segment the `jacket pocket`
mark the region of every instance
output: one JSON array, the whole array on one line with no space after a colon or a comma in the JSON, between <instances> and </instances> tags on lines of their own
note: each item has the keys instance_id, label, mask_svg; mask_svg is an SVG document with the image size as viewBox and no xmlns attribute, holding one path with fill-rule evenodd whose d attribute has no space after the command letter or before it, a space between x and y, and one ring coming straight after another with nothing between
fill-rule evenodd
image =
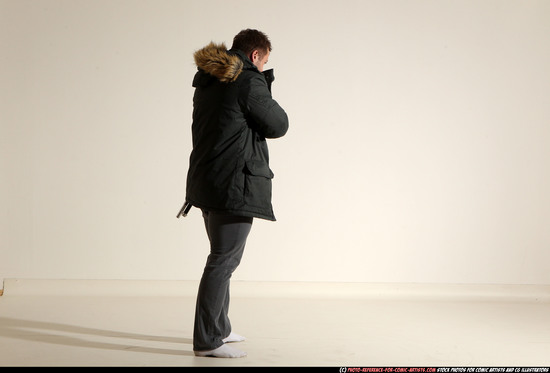
<instances>
[{"instance_id":1,"label":"jacket pocket","mask_svg":"<svg viewBox=\"0 0 550 373\"><path fill-rule=\"evenodd\" d=\"M270 208L271 204L271 195L272 191L271 180L274 176L267 162L259 160L247 160L245 163L245 178L244 199L246 204L252 206L262 208Z\"/></svg>"}]
</instances>

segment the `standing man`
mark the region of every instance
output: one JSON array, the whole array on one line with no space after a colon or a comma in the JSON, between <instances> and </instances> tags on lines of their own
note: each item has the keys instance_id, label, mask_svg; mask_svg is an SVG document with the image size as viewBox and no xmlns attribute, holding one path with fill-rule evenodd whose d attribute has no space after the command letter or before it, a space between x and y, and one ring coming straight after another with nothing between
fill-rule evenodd
<instances>
[{"instance_id":1,"label":"standing man","mask_svg":"<svg viewBox=\"0 0 550 373\"><path fill-rule=\"evenodd\" d=\"M269 166L269 157L266 139L282 137L288 131L288 118L285 112L271 96L271 84L274 79L273 70L264 71L264 66L268 61L272 49L270 41L265 33L247 28L234 37L232 48L228 51L224 45L211 43L193 55L198 69L193 81L195 87L192 131L193 145L187 179L186 202L179 215L185 215L192 205L201 209L210 243L210 251L198 290L194 327L193 346L195 355L231 358L247 356L245 352L230 346L226 343L241 341L245 339L233 332L228 318L230 277L240 262L248 235L255 217L275 221L271 200L271 181L273 174Z\"/></svg>"}]
</instances>

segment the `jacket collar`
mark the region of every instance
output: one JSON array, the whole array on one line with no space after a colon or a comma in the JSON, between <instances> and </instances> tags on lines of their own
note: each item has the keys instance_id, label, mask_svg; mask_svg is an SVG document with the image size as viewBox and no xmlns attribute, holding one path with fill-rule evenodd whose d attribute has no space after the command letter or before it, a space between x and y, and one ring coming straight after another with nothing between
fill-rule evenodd
<instances>
[{"instance_id":1,"label":"jacket collar","mask_svg":"<svg viewBox=\"0 0 550 373\"><path fill-rule=\"evenodd\" d=\"M252 62L246 55L244 52L238 49L229 49L228 53L237 55L243 61L244 65L243 69L259 71L255 65Z\"/></svg>"}]
</instances>

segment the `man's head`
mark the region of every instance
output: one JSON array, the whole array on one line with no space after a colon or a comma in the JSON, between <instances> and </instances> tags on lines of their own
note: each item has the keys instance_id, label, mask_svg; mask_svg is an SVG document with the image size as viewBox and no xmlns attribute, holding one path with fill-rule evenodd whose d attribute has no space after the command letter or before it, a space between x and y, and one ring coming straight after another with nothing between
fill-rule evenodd
<instances>
[{"instance_id":1,"label":"man's head","mask_svg":"<svg viewBox=\"0 0 550 373\"><path fill-rule=\"evenodd\" d=\"M247 56L258 69L261 73L263 71L263 67L267 62L272 49L270 40L265 34L257 30L251 29L241 30L234 38L233 41L232 49L238 49L245 53Z\"/></svg>"}]
</instances>

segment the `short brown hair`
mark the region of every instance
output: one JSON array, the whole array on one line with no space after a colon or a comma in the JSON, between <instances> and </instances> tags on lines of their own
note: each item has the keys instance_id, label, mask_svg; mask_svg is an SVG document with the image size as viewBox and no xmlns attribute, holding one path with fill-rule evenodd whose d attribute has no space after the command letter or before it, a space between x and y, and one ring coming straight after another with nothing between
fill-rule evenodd
<instances>
[{"instance_id":1,"label":"short brown hair","mask_svg":"<svg viewBox=\"0 0 550 373\"><path fill-rule=\"evenodd\" d=\"M242 51L247 55L251 53L255 50L259 51L260 55L265 55L266 51L271 51L272 49L271 43L267 35L260 31L253 29L246 29L241 31L234 37L233 42L232 49L238 49Z\"/></svg>"}]
</instances>

